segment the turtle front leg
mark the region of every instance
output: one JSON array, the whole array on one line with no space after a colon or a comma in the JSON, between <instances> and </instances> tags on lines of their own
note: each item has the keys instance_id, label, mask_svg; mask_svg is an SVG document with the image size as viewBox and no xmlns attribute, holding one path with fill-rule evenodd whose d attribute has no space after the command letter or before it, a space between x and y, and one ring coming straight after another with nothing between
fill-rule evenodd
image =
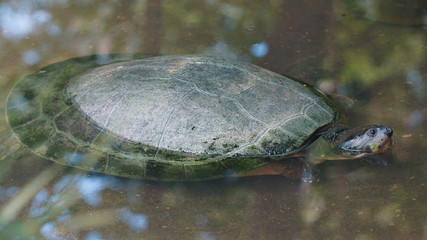
<instances>
[{"instance_id":1,"label":"turtle front leg","mask_svg":"<svg viewBox=\"0 0 427 240\"><path fill-rule=\"evenodd\" d=\"M316 180L316 176L313 173L313 167L302 158L296 157L298 158L289 158L281 160L274 161L266 165L259 167L255 169L244 172L237 175L239 177L257 176L270 175L281 175L286 177L292 180L300 180L303 182L312 182Z\"/></svg>"}]
</instances>

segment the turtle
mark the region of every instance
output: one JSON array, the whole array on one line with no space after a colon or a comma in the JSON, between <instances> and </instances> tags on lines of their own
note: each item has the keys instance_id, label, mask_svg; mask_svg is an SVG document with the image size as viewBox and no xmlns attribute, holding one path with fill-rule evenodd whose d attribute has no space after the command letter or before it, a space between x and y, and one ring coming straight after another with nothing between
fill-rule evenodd
<instances>
[{"instance_id":1,"label":"turtle","mask_svg":"<svg viewBox=\"0 0 427 240\"><path fill-rule=\"evenodd\" d=\"M334 101L315 88L298 80L273 72L253 64L218 56L196 55L175 55L127 58L122 55L94 56L76 58L49 65L21 79L9 93L6 109L7 121L14 135L36 155L66 165L90 171L123 177L163 181L199 181L233 176L272 175L295 175L293 170L306 171L310 161L300 158L305 154L304 150L315 142L322 142L321 152L314 159L343 159L366 158L373 154L383 153L392 146L392 128L380 124L351 128L338 124L340 112ZM333 154L325 154L326 149L334 149Z\"/></svg>"}]
</instances>

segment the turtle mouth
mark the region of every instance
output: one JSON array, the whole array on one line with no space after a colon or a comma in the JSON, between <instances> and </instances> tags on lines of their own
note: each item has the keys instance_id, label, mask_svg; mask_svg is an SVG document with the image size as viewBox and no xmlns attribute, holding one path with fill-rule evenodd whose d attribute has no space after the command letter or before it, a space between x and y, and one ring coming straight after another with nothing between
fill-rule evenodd
<instances>
[{"instance_id":1,"label":"turtle mouth","mask_svg":"<svg viewBox=\"0 0 427 240\"><path fill-rule=\"evenodd\" d=\"M394 139L390 136L388 134L384 134L384 135L381 139L380 143L372 143L371 145L367 145L363 148L359 150L353 150L352 153L355 159L356 158L363 158L367 157L371 155L381 154L391 150L394 144Z\"/></svg>"},{"instance_id":2,"label":"turtle mouth","mask_svg":"<svg viewBox=\"0 0 427 240\"><path fill-rule=\"evenodd\" d=\"M390 132L388 131L380 135L383 135L379 137L379 141L364 145L366 146L360 150L360 153L364 153L371 154L380 153L385 151L391 148L394 144L394 140L392 137L392 131Z\"/></svg>"},{"instance_id":3,"label":"turtle mouth","mask_svg":"<svg viewBox=\"0 0 427 240\"><path fill-rule=\"evenodd\" d=\"M377 136L377 137L373 142L372 139L368 139L361 143L360 146L362 147L354 148L341 148L341 149L350 153L353 155L360 156L364 156L370 154L374 154L384 152L389 149L394 145L394 140L392 137L392 131L387 131Z\"/></svg>"},{"instance_id":4,"label":"turtle mouth","mask_svg":"<svg viewBox=\"0 0 427 240\"><path fill-rule=\"evenodd\" d=\"M390 134L386 134L384 138L383 137L382 145L381 143L378 147L378 149L384 151L392 147L393 147L394 143L394 139L392 137L392 131Z\"/></svg>"}]
</instances>

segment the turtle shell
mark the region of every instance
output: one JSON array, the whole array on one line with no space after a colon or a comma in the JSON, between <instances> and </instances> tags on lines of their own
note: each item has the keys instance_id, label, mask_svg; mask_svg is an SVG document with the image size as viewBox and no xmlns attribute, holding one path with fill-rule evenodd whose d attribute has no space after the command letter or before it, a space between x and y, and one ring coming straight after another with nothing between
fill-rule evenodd
<instances>
[{"instance_id":1,"label":"turtle shell","mask_svg":"<svg viewBox=\"0 0 427 240\"><path fill-rule=\"evenodd\" d=\"M50 65L21 80L10 93L7 105L7 115L9 124L18 139L39 156L64 164L80 168L119 176L167 181L203 180L221 177L228 174L245 171L267 164L275 159L282 158L300 150L317 137L318 131L332 124L337 118L337 109L323 94L309 86L252 64L215 56L183 55L164 56L124 61L120 55L112 55L107 58L109 63L100 62L97 56L78 58Z\"/></svg>"}]
</instances>

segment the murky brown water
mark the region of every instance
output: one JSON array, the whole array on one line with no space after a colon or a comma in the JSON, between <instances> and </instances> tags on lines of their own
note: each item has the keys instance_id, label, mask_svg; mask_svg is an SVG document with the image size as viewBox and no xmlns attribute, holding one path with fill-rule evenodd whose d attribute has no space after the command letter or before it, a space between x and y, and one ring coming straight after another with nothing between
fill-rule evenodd
<instances>
[{"instance_id":1,"label":"murky brown water","mask_svg":"<svg viewBox=\"0 0 427 240\"><path fill-rule=\"evenodd\" d=\"M370 1L223 1L219 0L189 1L144 0L140 1L17 1L0 2L0 161L0 239L7 239L250 239L427 239L427 147L426 134L427 94L426 27L427 11L424 1L415 0L392 3L380 0ZM127 179L92 173L61 166L35 156L15 140L6 123L4 113L7 94L18 80L44 66L73 57L117 52L162 55L184 53L213 54L249 61L277 72L299 78L328 92L351 97L356 101L346 116L351 126L382 123L392 126L395 132L394 163L388 167L369 164L361 160L326 162L319 165L320 182L311 184L270 176L220 180L192 183L165 183Z\"/></svg>"}]
</instances>

